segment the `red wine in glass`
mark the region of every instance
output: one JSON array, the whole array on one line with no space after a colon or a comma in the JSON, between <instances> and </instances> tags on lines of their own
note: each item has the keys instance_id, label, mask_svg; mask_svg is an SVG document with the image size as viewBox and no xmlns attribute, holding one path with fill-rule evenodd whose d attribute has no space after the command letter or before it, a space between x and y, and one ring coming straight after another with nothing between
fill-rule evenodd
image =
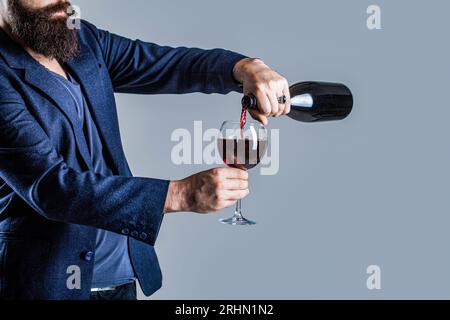
<instances>
[{"instance_id":1,"label":"red wine in glass","mask_svg":"<svg viewBox=\"0 0 450 320\"><path fill-rule=\"evenodd\" d=\"M243 139L234 138L228 139L220 138L218 141L219 152L225 164L232 167L244 170L248 170L253 168L259 164L261 160L264 155L267 148L267 140L252 140L247 138Z\"/></svg>"}]
</instances>

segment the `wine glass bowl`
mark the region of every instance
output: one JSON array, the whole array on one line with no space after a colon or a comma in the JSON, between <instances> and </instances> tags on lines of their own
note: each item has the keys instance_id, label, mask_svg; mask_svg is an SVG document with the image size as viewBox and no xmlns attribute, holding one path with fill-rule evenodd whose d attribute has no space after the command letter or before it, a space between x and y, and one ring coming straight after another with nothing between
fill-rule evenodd
<instances>
[{"instance_id":1,"label":"wine glass bowl","mask_svg":"<svg viewBox=\"0 0 450 320\"><path fill-rule=\"evenodd\" d=\"M244 170L248 170L257 166L263 158L268 146L268 138L267 131L260 123L248 122L241 128L241 123L236 121L226 121L221 125L220 133L217 140L219 153L222 159L227 166ZM243 217L241 210L241 200L237 200L236 209L232 218L218 220L224 224L239 225L251 225L256 223Z\"/></svg>"}]
</instances>

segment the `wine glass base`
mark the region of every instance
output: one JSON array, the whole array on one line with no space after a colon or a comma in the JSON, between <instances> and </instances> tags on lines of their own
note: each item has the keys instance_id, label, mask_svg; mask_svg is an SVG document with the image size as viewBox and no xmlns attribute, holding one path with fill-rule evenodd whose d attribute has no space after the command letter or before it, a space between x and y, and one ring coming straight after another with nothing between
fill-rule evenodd
<instances>
[{"instance_id":1,"label":"wine glass base","mask_svg":"<svg viewBox=\"0 0 450 320\"><path fill-rule=\"evenodd\" d=\"M222 219L219 220L221 223L231 225L255 225L256 223L256 222L249 220L243 217L241 217L233 216L232 218Z\"/></svg>"}]
</instances>

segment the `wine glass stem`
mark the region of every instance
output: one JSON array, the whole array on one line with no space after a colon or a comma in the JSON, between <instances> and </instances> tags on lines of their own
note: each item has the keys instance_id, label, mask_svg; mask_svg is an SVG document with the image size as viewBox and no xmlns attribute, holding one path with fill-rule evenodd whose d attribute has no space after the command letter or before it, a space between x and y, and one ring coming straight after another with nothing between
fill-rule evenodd
<instances>
[{"instance_id":1,"label":"wine glass stem","mask_svg":"<svg viewBox=\"0 0 450 320\"><path fill-rule=\"evenodd\" d=\"M240 219L244 218L243 217L241 211L241 199L239 199L236 204L236 207L234 215L235 215L235 218Z\"/></svg>"}]
</instances>

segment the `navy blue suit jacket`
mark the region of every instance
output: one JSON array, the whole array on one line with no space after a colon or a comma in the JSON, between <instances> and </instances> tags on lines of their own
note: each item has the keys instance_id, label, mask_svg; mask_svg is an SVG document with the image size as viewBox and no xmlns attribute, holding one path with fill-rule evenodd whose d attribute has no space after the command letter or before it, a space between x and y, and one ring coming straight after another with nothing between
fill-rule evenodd
<instances>
[{"instance_id":1,"label":"navy blue suit jacket","mask_svg":"<svg viewBox=\"0 0 450 320\"><path fill-rule=\"evenodd\" d=\"M8 299L87 299L90 291L95 253L96 228L128 235L131 261L144 293L150 295L160 288L162 277L154 246L163 217L163 209L169 181L163 180L133 177L123 153L113 92L145 94L204 92L224 94L241 90L232 73L233 65L245 56L222 49L205 50L185 47L174 48L128 39L100 30L83 20L79 34L81 54L66 66L81 85L104 145L106 160L114 176L104 176L93 173L88 149L83 138L83 129L78 125L76 109L66 92L61 90L50 73L4 34L0 34L0 297ZM81 273L81 285L79 290L72 276L78 267Z\"/></svg>"}]
</instances>

